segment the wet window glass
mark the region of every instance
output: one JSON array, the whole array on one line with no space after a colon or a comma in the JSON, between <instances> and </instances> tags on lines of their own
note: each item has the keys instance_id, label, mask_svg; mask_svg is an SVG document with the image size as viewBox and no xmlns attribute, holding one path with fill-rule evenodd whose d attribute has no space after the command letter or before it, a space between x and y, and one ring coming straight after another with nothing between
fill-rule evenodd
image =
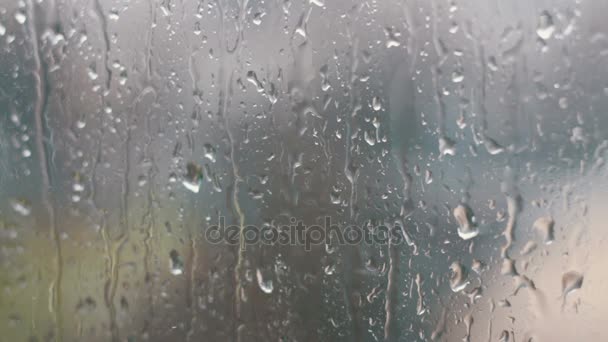
<instances>
[{"instance_id":1,"label":"wet window glass","mask_svg":"<svg viewBox=\"0 0 608 342\"><path fill-rule=\"evenodd\" d=\"M605 341L608 304L607 238L608 168L608 24L604 18L608 3L590 0L486 1L460 0L138 0L2 0L0 12L0 340L7 341L503 341Z\"/></svg>"}]
</instances>

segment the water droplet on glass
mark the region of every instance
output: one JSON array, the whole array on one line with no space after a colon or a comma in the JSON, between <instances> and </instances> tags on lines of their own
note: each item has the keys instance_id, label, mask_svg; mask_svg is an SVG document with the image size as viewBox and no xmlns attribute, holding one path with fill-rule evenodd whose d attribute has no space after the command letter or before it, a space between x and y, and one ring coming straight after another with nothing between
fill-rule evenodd
<instances>
[{"instance_id":1,"label":"water droplet on glass","mask_svg":"<svg viewBox=\"0 0 608 342\"><path fill-rule=\"evenodd\" d=\"M587 140L586 136L585 136L583 128L579 126L577 126L572 129L572 133L570 137L570 141L573 143L577 143L586 142Z\"/></svg>"},{"instance_id":2,"label":"water droplet on glass","mask_svg":"<svg viewBox=\"0 0 608 342\"><path fill-rule=\"evenodd\" d=\"M452 82L455 83L461 83L464 79L464 75L462 72L462 70L455 70L452 74Z\"/></svg>"},{"instance_id":3,"label":"water droplet on glass","mask_svg":"<svg viewBox=\"0 0 608 342\"><path fill-rule=\"evenodd\" d=\"M520 254L523 256L527 255L531 253L537 248L537 244L536 243L532 241L528 241L524 246L521 251Z\"/></svg>"},{"instance_id":4,"label":"water droplet on glass","mask_svg":"<svg viewBox=\"0 0 608 342\"><path fill-rule=\"evenodd\" d=\"M88 75L90 80L94 80L93 81L97 79L99 75L98 74L95 69L95 67L96 66L92 65L88 68L87 73Z\"/></svg>"},{"instance_id":5,"label":"water droplet on glass","mask_svg":"<svg viewBox=\"0 0 608 342\"><path fill-rule=\"evenodd\" d=\"M562 275L561 285L562 287L562 297L565 302L565 300L567 295L572 292L581 288L582 287L584 278L582 274L576 271L568 271Z\"/></svg>"},{"instance_id":6,"label":"water droplet on glass","mask_svg":"<svg viewBox=\"0 0 608 342\"><path fill-rule=\"evenodd\" d=\"M508 258L504 258L501 266L501 270L500 271L501 275L510 276L515 276L518 274L516 269L515 266L515 262L512 260Z\"/></svg>"},{"instance_id":7,"label":"water droplet on glass","mask_svg":"<svg viewBox=\"0 0 608 342\"><path fill-rule=\"evenodd\" d=\"M111 10L108 14L108 18L111 20L116 21L119 19L119 12L116 10Z\"/></svg>"},{"instance_id":8,"label":"water droplet on glass","mask_svg":"<svg viewBox=\"0 0 608 342\"><path fill-rule=\"evenodd\" d=\"M385 29L385 34L387 37L386 46L387 48L398 47L401 45L399 38L401 36L400 32L395 31L392 27L388 27L386 28Z\"/></svg>"},{"instance_id":9,"label":"water droplet on glass","mask_svg":"<svg viewBox=\"0 0 608 342\"><path fill-rule=\"evenodd\" d=\"M87 298L81 299L79 300L76 306L76 311L80 314L90 313L94 311L96 307L96 303L95 300L90 297L85 297Z\"/></svg>"},{"instance_id":10,"label":"water droplet on glass","mask_svg":"<svg viewBox=\"0 0 608 342\"><path fill-rule=\"evenodd\" d=\"M204 143L204 157L211 161L211 162L215 162L216 160L216 152L214 147L210 144L206 143L205 145Z\"/></svg>"},{"instance_id":11,"label":"water droplet on glass","mask_svg":"<svg viewBox=\"0 0 608 342\"><path fill-rule=\"evenodd\" d=\"M486 137L485 137L484 141L484 145L489 154L494 155L501 154L504 150L504 148L494 140L492 138Z\"/></svg>"},{"instance_id":12,"label":"water droplet on glass","mask_svg":"<svg viewBox=\"0 0 608 342\"><path fill-rule=\"evenodd\" d=\"M450 139L446 137L443 137L439 139L439 151L442 156L449 155L454 156L455 154L455 143Z\"/></svg>"},{"instance_id":13,"label":"water droplet on glass","mask_svg":"<svg viewBox=\"0 0 608 342\"><path fill-rule=\"evenodd\" d=\"M473 221L473 214L470 208L466 206L461 204L456 207L453 211L453 215L458 223L458 234L463 240L467 240L471 239L475 237L480 233Z\"/></svg>"},{"instance_id":14,"label":"water droplet on glass","mask_svg":"<svg viewBox=\"0 0 608 342\"><path fill-rule=\"evenodd\" d=\"M466 279L466 271L462 265L458 262L453 262L450 267L451 272L450 281L450 287L453 292L458 292L464 289L468 285L468 281Z\"/></svg>"},{"instance_id":15,"label":"water droplet on glass","mask_svg":"<svg viewBox=\"0 0 608 342\"><path fill-rule=\"evenodd\" d=\"M82 183L76 182L75 181L72 186L73 191L78 192L83 192L84 190L84 185Z\"/></svg>"},{"instance_id":16,"label":"water droplet on glass","mask_svg":"<svg viewBox=\"0 0 608 342\"><path fill-rule=\"evenodd\" d=\"M178 252L174 249L172 250L171 250L169 255L170 257L170 270L171 274L175 275L179 275L183 274L184 270L184 263L181 257Z\"/></svg>"},{"instance_id":17,"label":"water droplet on glass","mask_svg":"<svg viewBox=\"0 0 608 342\"><path fill-rule=\"evenodd\" d=\"M497 302L497 303L499 307L501 307L506 308L511 307L511 303L507 300L506 299L502 299Z\"/></svg>"},{"instance_id":18,"label":"water droplet on glass","mask_svg":"<svg viewBox=\"0 0 608 342\"><path fill-rule=\"evenodd\" d=\"M202 168L197 165L193 163L188 163L187 166L186 174L183 179L182 184L189 190L195 193L199 192L203 177Z\"/></svg>"},{"instance_id":19,"label":"water droplet on glass","mask_svg":"<svg viewBox=\"0 0 608 342\"><path fill-rule=\"evenodd\" d=\"M256 12L253 17L253 23L258 26L261 25L262 21L262 18L267 14L264 12Z\"/></svg>"},{"instance_id":20,"label":"water droplet on glass","mask_svg":"<svg viewBox=\"0 0 608 342\"><path fill-rule=\"evenodd\" d=\"M380 98L377 96L375 96L372 100L372 108L376 111L380 111L382 108L382 104Z\"/></svg>"},{"instance_id":21,"label":"water droplet on glass","mask_svg":"<svg viewBox=\"0 0 608 342\"><path fill-rule=\"evenodd\" d=\"M264 87L262 83L257 77L256 73L253 71L249 71L247 74L247 80L256 87L256 90L261 93L262 92L264 91Z\"/></svg>"},{"instance_id":22,"label":"water droplet on glass","mask_svg":"<svg viewBox=\"0 0 608 342\"><path fill-rule=\"evenodd\" d=\"M256 272L256 276L259 288L265 293L268 294L272 293L274 288L273 287L273 283L272 279L264 279L264 275L263 275L261 270L259 268Z\"/></svg>"},{"instance_id":23,"label":"water droplet on glass","mask_svg":"<svg viewBox=\"0 0 608 342\"><path fill-rule=\"evenodd\" d=\"M552 17L547 11L543 11L539 17L538 26L536 32L539 37L544 40L550 39L555 30L555 28Z\"/></svg>"},{"instance_id":24,"label":"water droplet on glass","mask_svg":"<svg viewBox=\"0 0 608 342\"><path fill-rule=\"evenodd\" d=\"M425 184L431 184L433 181L433 175L431 171L426 169L424 178Z\"/></svg>"},{"instance_id":25,"label":"water droplet on glass","mask_svg":"<svg viewBox=\"0 0 608 342\"><path fill-rule=\"evenodd\" d=\"M478 274L481 274L482 270L483 272L484 265L482 262L476 259L474 259L471 264L471 269Z\"/></svg>"},{"instance_id":26,"label":"water droplet on glass","mask_svg":"<svg viewBox=\"0 0 608 342\"><path fill-rule=\"evenodd\" d=\"M27 200L21 199L15 199L11 200L11 206L14 211L23 216L29 216L31 213L31 205Z\"/></svg>"},{"instance_id":27,"label":"water droplet on glass","mask_svg":"<svg viewBox=\"0 0 608 342\"><path fill-rule=\"evenodd\" d=\"M14 16L15 20L20 24L24 24L27 18L25 14L23 12L19 11L17 11Z\"/></svg>"},{"instance_id":28,"label":"water droplet on glass","mask_svg":"<svg viewBox=\"0 0 608 342\"><path fill-rule=\"evenodd\" d=\"M534 228L539 231L543 238L545 244L549 244L553 242L554 238L554 220L550 217L541 217L536 220L533 224Z\"/></svg>"},{"instance_id":29,"label":"water droplet on glass","mask_svg":"<svg viewBox=\"0 0 608 342\"><path fill-rule=\"evenodd\" d=\"M375 138L373 134L367 131L365 131L364 134L364 139L369 146L374 146L376 142Z\"/></svg>"}]
</instances>

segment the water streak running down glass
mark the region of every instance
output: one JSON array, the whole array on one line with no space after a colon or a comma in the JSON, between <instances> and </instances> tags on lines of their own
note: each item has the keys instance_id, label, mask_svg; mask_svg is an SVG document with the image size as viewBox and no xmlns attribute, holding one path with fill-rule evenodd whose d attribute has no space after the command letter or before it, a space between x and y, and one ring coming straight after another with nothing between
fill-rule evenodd
<instances>
[{"instance_id":1,"label":"water streak running down glass","mask_svg":"<svg viewBox=\"0 0 608 342\"><path fill-rule=\"evenodd\" d=\"M608 2L589 0L368 0L0 0L0 341L161 341L470 341L608 341L605 325L608 312L608 230L608 37Z\"/></svg>"}]
</instances>

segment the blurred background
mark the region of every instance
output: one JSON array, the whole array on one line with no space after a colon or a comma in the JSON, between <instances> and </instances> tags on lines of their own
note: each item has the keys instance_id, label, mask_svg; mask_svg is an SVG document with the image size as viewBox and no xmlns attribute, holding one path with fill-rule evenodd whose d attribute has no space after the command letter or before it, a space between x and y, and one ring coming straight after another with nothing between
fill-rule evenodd
<instances>
[{"instance_id":1,"label":"blurred background","mask_svg":"<svg viewBox=\"0 0 608 342\"><path fill-rule=\"evenodd\" d=\"M422 0L357 1L337 0L0 0L0 331L1 341L607 341L605 318L608 313L607 233L608 155L608 45L607 2L587 0L526 1ZM279 227L294 218L308 225L321 224L327 215L339 226L376 224L401 227L406 244L316 245L308 252L303 246L211 244L204 232L224 216L227 224Z\"/></svg>"}]
</instances>

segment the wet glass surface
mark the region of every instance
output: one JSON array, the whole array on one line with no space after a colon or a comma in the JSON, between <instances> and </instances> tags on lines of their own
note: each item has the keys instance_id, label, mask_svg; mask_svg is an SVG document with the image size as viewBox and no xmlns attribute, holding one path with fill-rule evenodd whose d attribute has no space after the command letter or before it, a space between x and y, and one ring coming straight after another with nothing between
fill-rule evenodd
<instances>
[{"instance_id":1,"label":"wet glass surface","mask_svg":"<svg viewBox=\"0 0 608 342\"><path fill-rule=\"evenodd\" d=\"M606 258L608 182L608 24L604 19L608 3L589 0L516 1L430 0L387 1L201 0L0 0L0 341L605 341L608 304Z\"/></svg>"}]
</instances>

